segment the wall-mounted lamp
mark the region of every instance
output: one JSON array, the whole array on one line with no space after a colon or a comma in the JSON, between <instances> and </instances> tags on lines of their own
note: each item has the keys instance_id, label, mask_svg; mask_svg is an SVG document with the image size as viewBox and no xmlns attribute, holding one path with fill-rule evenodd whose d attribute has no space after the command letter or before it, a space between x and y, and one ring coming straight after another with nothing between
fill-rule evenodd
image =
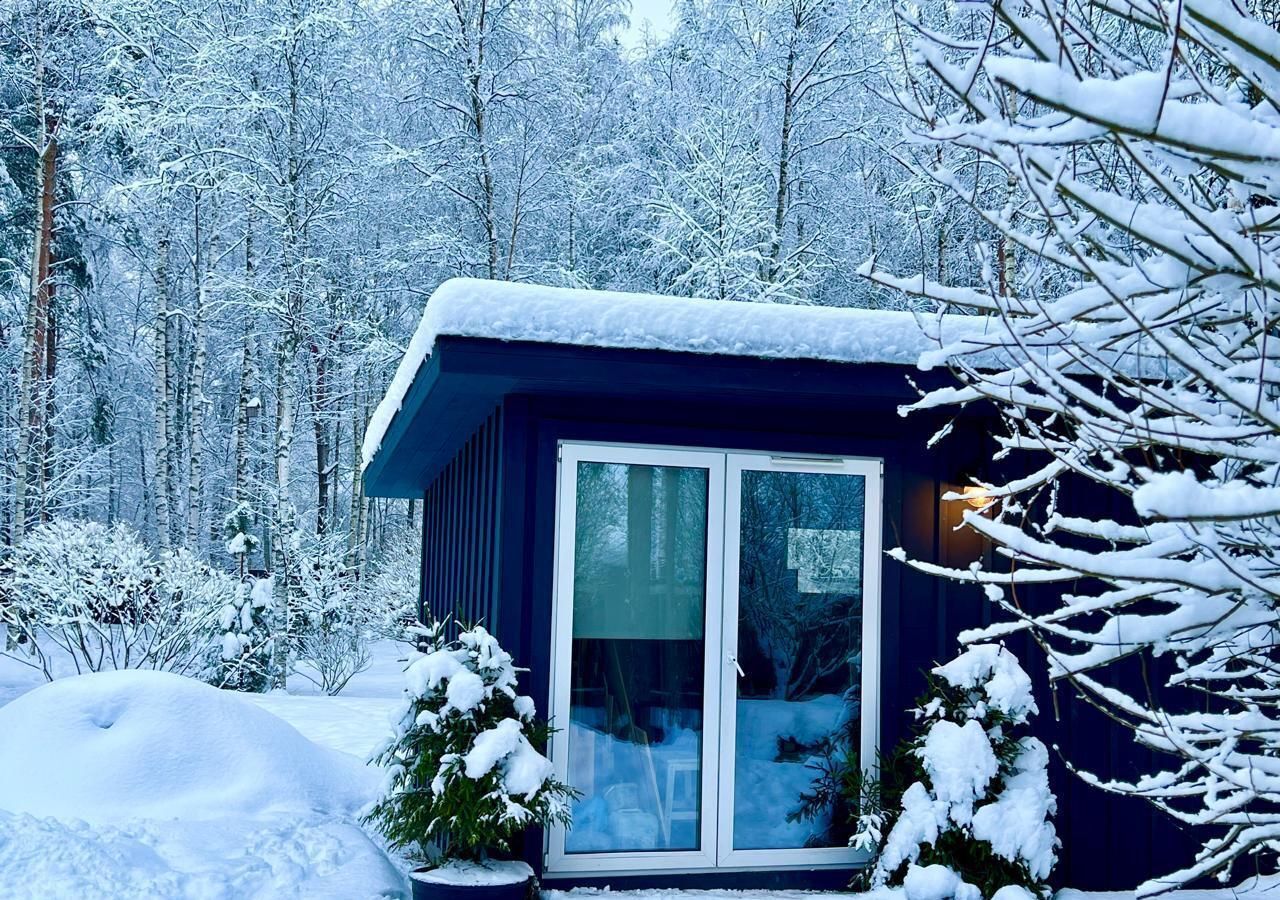
<instances>
[{"instance_id":1,"label":"wall-mounted lamp","mask_svg":"<svg viewBox=\"0 0 1280 900\"><path fill-rule=\"evenodd\" d=\"M957 495L953 495L966 502L972 507L976 509L982 509L992 504L995 500L990 495L986 489L976 485L968 485Z\"/></svg>"}]
</instances>

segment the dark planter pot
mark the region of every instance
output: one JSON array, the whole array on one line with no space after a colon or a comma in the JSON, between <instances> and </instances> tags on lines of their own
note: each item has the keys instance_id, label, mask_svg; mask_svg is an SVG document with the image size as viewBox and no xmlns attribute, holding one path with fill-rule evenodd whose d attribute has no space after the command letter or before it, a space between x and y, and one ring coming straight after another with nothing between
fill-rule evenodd
<instances>
[{"instance_id":1,"label":"dark planter pot","mask_svg":"<svg viewBox=\"0 0 1280 900\"><path fill-rule=\"evenodd\" d=\"M412 900L525 900L529 895L531 878L518 882L493 885L453 885L421 880L412 876L417 872L428 871L424 869L411 874Z\"/></svg>"}]
</instances>

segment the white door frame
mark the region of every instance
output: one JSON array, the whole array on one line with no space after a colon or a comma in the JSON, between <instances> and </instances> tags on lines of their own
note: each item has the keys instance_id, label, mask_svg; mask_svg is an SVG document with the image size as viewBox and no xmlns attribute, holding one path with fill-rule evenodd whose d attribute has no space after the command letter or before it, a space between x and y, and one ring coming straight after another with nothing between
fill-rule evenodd
<instances>
[{"instance_id":1,"label":"white door frame","mask_svg":"<svg viewBox=\"0 0 1280 900\"><path fill-rule=\"evenodd\" d=\"M725 647L720 705L720 737L721 749L718 808L718 864L723 867L850 866L866 860L869 854L844 847L735 850L733 846L736 753L737 669L739 618L739 558L741 546L741 487L743 471L771 471L804 474L831 474L864 477L862 604L862 651L859 759L867 769L873 766L879 737L879 673L882 465L879 460L848 458L814 459L799 457L781 457L752 453L729 453L727 460L723 639Z\"/></svg>"},{"instance_id":2,"label":"white door frame","mask_svg":"<svg viewBox=\"0 0 1280 900\"><path fill-rule=\"evenodd\" d=\"M707 470L706 574L704 604L703 716L700 767L700 849L567 854L565 849L566 829L559 824L548 829L546 869L552 873L574 873L706 869L716 865L716 829L715 802L718 771L718 724L709 712L720 689L721 621L723 543L717 536L723 534L724 454L696 449L674 449L598 444L563 443L560 448L552 653L551 717L558 728L551 739L551 757L558 780L568 783L569 725L573 620L573 578L575 555L577 463L592 462L695 468Z\"/></svg>"},{"instance_id":3,"label":"white door frame","mask_svg":"<svg viewBox=\"0 0 1280 900\"><path fill-rule=\"evenodd\" d=\"M546 871L547 875L831 868L849 867L865 860L867 855L847 848L733 850L732 835L735 766L738 557L740 546L741 477L744 469L864 476L862 681L860 753L865 765L873 767L879 739L879 672L882 500L882 463L879 459L780 455L751 451L564 441L558 447L549 716L558 729L551 738L550 755L557 779L568 783L569 722L573 623L573 579L576 533L577 463L591 462L700 468L708 472L704 641L703 718L699 849L569 854L565 849L566 829L558 824L546 830Z\"/></svg>"}]
</instances>

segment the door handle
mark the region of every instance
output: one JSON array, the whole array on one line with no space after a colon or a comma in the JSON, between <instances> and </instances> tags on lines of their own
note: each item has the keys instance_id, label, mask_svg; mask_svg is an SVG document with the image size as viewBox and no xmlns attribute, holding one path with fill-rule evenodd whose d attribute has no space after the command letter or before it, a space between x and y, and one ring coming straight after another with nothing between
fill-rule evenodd
<instances>
[{"instance_id":1,"label":"door handle","mask_svg":"<svg viewBox=\"0 0 1280 900\"><path fill-rule=\"evenodd\" d=\"M737 672L738 676L745 678L745 673L734 654L729 654L726 659L732 663Z\"/></svg>"}]
</instances>

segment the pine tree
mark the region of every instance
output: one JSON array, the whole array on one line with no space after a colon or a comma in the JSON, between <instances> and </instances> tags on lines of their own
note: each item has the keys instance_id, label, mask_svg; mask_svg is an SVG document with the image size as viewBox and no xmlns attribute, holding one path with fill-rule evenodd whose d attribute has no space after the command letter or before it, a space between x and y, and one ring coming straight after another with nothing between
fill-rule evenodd
<instances>
[{"instance_id":1,"label":"pine tree","mask_svg":"<svg viewBox=\"0 0 1280 900\"><path fill-rule=\"evenodd\" d=\"M226 552L236 560L241 577L244 576L248 557L258 548L259 540L253 533L254 515L248 503L243 501L236 504L224 519L223 526Z\"/></svg>"},{"instance_id":2,"label":"pine tree","mask_svg":"<svg viewBox=\"0 0 1280 900\"><path fill-rule=\"evenodd\" d=\"M873 884L904 885L908 900L979 900L1003 892L1003 900L1016 900L1008 889L1019 888L1036 895L1049 896L1045 882L1055 862L1058 843L1050 818L1057 805L1048 785L1046 747L1036 738L1018 733L1036 711L1030 680L1009 651L995 644L974 645L948 664L934 668L928 675L929 690L916 710L918 731L898 758L904 765L911 784L882 811L861 809L860 833L852 843L874 845Z\"/></svg>"},{"instance_id":3,"label":"pine tree","mask_svg":"<svg viewBox=\"0 0 1280 900\"><path fill-rule=\"evenodd\" d=\"M435 623L424 632L423 650L406 670L405 704L393 736L372 760L390 773L389 789L364 820L378 826L395 848L415 848L424 856L428 842L436 842L443 860L485 861L491 852L509 852L513 839L531 825L569 824L572 789L553 778L551 762L539 752L550 736L550 726L536 718L532 698L516 694L517 671L512 659L481 626L464 630L452 642L444 639L444 623Z\"/></svg>"},{"instance_id":4,"label":"pine tree","mask_svg":"<svg viewBox=\"0 0 1280 900\"><path fill-rule=\"evenodd\" d=\"M271 579L251 579L238 585L235 593L222 607L219 618L222 639L217 647L218 656L211 668L214 674L211 680L216 686L228 689L253 692L264 692L271 687L270 673L272 628L269 619L271 608Z\"/></svg>"}]
</instances>

